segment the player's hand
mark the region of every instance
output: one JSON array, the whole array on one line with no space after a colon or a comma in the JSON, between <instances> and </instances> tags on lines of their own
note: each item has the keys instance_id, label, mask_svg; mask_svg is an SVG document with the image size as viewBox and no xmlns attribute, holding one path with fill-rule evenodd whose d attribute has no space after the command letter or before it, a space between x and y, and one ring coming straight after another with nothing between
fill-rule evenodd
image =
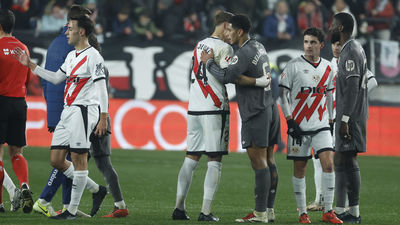
<instances>
[{"instance_id":1,"label":"player's hand","mask_svg":"<svg viewBox=\"0 0 400 225\"><path fill-rule=\"evenodd\" d=\"M300 139L301 137L302 131L298 124L293 120L295 119L290 119L288 120L287 121L288 129L287 133L295 139Z\"/></svg>"},{"instance_id":2,"label":"player's hand","mask_svg":"<svg viewBox=\"0 0 400 225\"><path fill-rule=\"evenodd\" d=\"M107 125L108 127L107 121L107 117L103 118L101 117L98 124L97 125L95 132L95 135L99 137L101 137L107 134Z\"/></svg>"},{"instance_id":3,"label":"player's hand","mask_svg":"<svg viewBox=\"0 0 400 225\"><path fill-rule=\"evenodd\" d=\"M349 130L348 123L341 121L341 125L339 131L340 138L342 138L342 140L347 141L351 141L352 138L349 132Z\"/></svg>"},{"instance_id":4,"label":"player's hand","mask_svg":"<svg viewBox=\"0 0 400 225\"><path fill-rule=\"evenodd\" d=\"M15 47L17 48L14 48L14 52L13 57L18 60L21 64L25 66L29 66L30 58L27 53L20 48L19 47Z\"/></svg>"},{"instance_id":5,"label":"player's hand","mask_svg":"<svg viewBox=\"0 0 400 225\"><path fill-rule=\"evenodd\" d=\"M208 54L207 52L203 50L201 54L201 61L204 63L202 64L206 64L208 60L214 57L213 51L211 48Z\"/></svg>"},{"instance_id":6,"label":"player's hand","mask_svg":"<svg viewBox=\"0 0 400 225\"><path fill-rule=\"evenodd\" d=\"M333 133L334 131L334 121L333 120L329 120L330 130L332 136L335 134Z\"/></svg>"},{"instance_id":7,"label":"player's hand","mask_svg":"<svg viewBox=\"0 0 400 225\"><path fill-rule=\"evenodd\" d=\"M255 86L259 87L263 87L264 88L270 86L271 82L271 74L269 73L266 75L261 76L263 77L257 78L256 79Z\"/></svg>"}]
</instances>

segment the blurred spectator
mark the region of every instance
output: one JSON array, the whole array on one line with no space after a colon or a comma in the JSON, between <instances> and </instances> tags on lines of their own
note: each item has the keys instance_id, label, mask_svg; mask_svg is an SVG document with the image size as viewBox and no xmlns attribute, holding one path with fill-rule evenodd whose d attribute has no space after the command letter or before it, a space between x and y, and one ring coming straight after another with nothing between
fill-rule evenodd
<instances>
[{"instance_id":1,"label":"blurred spectator","mask_svg":"<svg viewBox=\"0 0 400 225\"><path fill-rule=\"evenodd\" d=\"M86 6L92 13L90 16L91 19L95 25L95 32L97 39L100 44L104 43L104 32L102 24L98 22L98 14L97 1L95 0L86 0Z\"/></svg>"},{"instance_id":2,"label":"blurred spectator","mask_svg":"<svg viewBox=\"0 0 400 225\"><path fill-rule=\"evenodd\" d=\"M298 23L298 27L301 31L303 33L307 28L314 27L324 30L322 13L316 3L319 1L307 0L302 2L301 2L299 6Z\"/></svg>"},{"instance_id":3,"label":"blurred spectator","mask_svg":"<svg viewBox=\"0 0 400 225\"><path fill-rule=\"evenodd\" d=\"M350 8L345 1L346 0L335 0L334 4L332 6L332 14L330 18L329 23L330 24L333 18L333 14L334 15L341 12L345 12L351 14L353 18L354 22L354 27L352 35L352 37L356 37L357 35L357 28L358 30L357 22L354 16L350 10Z\"/></svg>"},{"instance_id":4,"label":"blurred spectator","mask_svg":"<svg viewBox=\"0 0 400 225\"><path fill-rule=\"evenodd\" d=\"M139 18L137 22L136 20L133 26L133 29L136 35L140 37L144 37L148 40L152 40L155 36L159 38L163 37L164 34L163 31L156 27L154 21L152 21L150 12L149 11L145 9L141 9L139 13Z\"/></svg>"},{"instance_id":5,"label":"blurred spectator","mask_svg":"<svg viewBox=\"0 0 400 225\"><path fill-rule=\"evenodd\" d=\"M190 36L194 37L198 35L201 28L201 23L197 14L195 11L191 11L183 20L184 30Z\"/></svg>"},{"instance_id":6,"label":"blurred spectator","mask_svg":"<svg viewBox=\"0 0 400 225\"><path fill-rule=\"evenodd\" d=\"M42 17L37 25L37 30L40 32L57 32L63 27L64 27L67 22L67 10L64 5L62 1L57 1L55 2L51 1L46 8L46 12L45 13Z\"/></svg>"},{"instance_id":7,"label":"blurred spectator","mask_svg":"<svg viewBox=\"0 0 400 225\"><path fill-rule=\"evenodd\" d=\"M286 0L281 0L276 3L275 13L269 16L265 19L263 32L263 36L267 38L283 40L288 40L292 39L295 34L295 26L293 17L289 13L289 9Z\"/></svg>"},{"instance_id":8,"label":"blurred spectator","mask_svg":"<svg viewBox=\"0 0 400 225\"><path fill-rule=\"evenodd\" d=\"M376 38L385 40L389 40L391 35L391 31L390 30L394 13L394 9L392 4L390 0L369 0L367 6L367 14L370 18L368 23L373 29L373 34Z\"/></svg>"},{"instance_id":9,"label":"blurred spectator","mask_svg":"<svg viewBox=\"0 0 400 225\"><path fill-rule=\"evenodd\" d=\"M130 17L130 10L127 8L121 8L119 12L117 14L112 24L112 31L117 35L127 35L127 36L132 34L132 23L129 17Z\"/></svg>"},{"instance_id":10,"label":"blurred spectator","mask_svg":"<svg viewBox=\"0 0 400 225\"><path fill-rule=\"evenodd\" d=\"M181 38L183 35L183 30L182 21L185 13L184 6L181 2L172 0L158 0L155 12L156 12L154 21L155 25L161 29L165 34L169 38Z\"/></svg>"},{"instance_id":11,"label":"blurred spectator","mask_svg":"<svg viewBox=\"0 0 400 225\"><path fill-rule=\"evenodd\" d=\"M398 0L396 5L395 14L396 15L395 18L394 25L392 31L392 39L395 40L400 41L400 0Z\"/></svg>"}]
</instances>

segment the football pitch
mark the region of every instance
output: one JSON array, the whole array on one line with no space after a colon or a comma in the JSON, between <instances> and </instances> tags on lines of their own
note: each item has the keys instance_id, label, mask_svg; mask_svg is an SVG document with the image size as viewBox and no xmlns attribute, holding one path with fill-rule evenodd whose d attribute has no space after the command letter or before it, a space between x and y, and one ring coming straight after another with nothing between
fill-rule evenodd
<instances>
[{"instance_id":1,"label":"football pitch","mask_svg":"<svg viewBox=\"0 0 400 225\"><path fill-rule=\"evenodd\" d=\"M203 181L206 170L206 159L202 158L194 174L186 205L191 221L172 221L171 216L175 203L175 199L177 176L185 154L181 152L149 151L137 150L131 151L121 150L114 150L112 154L112 162L118 173L124 198L131 214L126 218L113 219L100 217L113 209L113 200L111 193L107 195L98 214L92 218L79 218L74 221L53 221L38 213L24 214L21 209L16 212L9 212L10 203L7 191L3 190L3 198L7 213L0 213L0 223L5 225L14 224L133 224L141 225L148 224L206 224L210 222L198 222L197 218L201 209L203 190ZM362 218L362 224L378 224L391 225L400 224L399 214L400 210L400 158L392 157L378 157L360 156L359 161L362 176L361 199L360 209ZM221 219L217 224L238 224L233 221L248 214L254 207L253 189L254 185L254 173L251 168L247 154L239 153L232 153L223 158L222 176L220 185L214 201L212 212ZM279 181L277 195L275 202L276 220L274 224L298 224L298 218L291 180L293 166L291 161L286 160L286 156L282 154L275 154L279 175ZM29 165L29 178L34 200L38 198L50 174L49 153L48 148L39 148L27 147L24 153ZM307 202L312 201L315 196L313 178L313 162L309 160L307 174ZM105 181L92 160L89 161L89 176L100 184L105 185ZM91 193L85 191L80 204L80 210L87 213L91 211ZM11 166L10 160L6 152L4 163L6 169L16 185L17 180ZM326 224L321 221L322 212L309 212L310 217L313 224ZM60 190L52 201L55 210L62 209Z\"/></svg>"}]
</instances>

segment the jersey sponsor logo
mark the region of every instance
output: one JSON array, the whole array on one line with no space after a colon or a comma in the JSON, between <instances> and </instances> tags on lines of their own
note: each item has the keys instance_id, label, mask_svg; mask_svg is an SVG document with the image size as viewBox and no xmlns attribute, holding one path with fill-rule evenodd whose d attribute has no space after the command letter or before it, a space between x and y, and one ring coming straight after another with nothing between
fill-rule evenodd
<instances>
[{"instance_id":1,"label":"jersey sponsor logo","mask_svg":"<svg viewBox=\"0 0 400 225\"><path fill-rule=\"evenodd\" d=\"M232 59L231 64L233 65L237 63L238 61L238 56L235 55Z\"/></svg>"},{"instance_id":2,"label":"jersey sponsor logo","mask_svg":"<svg viewBox=\"0 0 400 225\"><path fill-rule=\"evenodd\" d=\"M347 71L353 71L355 67L355 64L353 60L347 60L345 63L345 67Z\"/></svg>"},{"instance_id":3,"label":"jersey sponsor logo","mask_svg":"<svg viewBox=\"0 0 400 225\"><path fill-rule=\"evenodd\" d=\"M9 55L10 54L10 50L8 49L3 49L4 56L5 55Z\"/></svg>"},{"instance_id":4,"label":"jersey sponsor logo","mask_svg":"<svg viewBox=\"0 0 400 225\"><path fill-rule=\"evenodd\" d=\"M78 76L74 74L87 60L87 56L85 56L73 69L70 74L66 81L66 85L64 93L64 98L66 101L67 105L71 105L77 96L80 91L86 83L90 78L78 78ZM73 91L72 94L68 94L68 92L70 88L73 83L77 85L76 86Z\"/></svg>"},{"instance_id":5,"label":"jersey sponsor logo","mask_svg":"<svg viewBox=\"0 0 400 225\"><path fill-rule=\"evenodd\" d=\"M322 78L316 87L311 88L307 87L303 89L303 86L301 90L297 95L295 99L300 99L292 113L295 120L298 124L302 124L301 123L305 117L308 122L311 117L319 105L318 111L319 115L319 119L321 122L323 114L326 109L326 102L323 107L319 106L322 99L325 95L322 94L321 91L325 92L327 86L325 83L329 76L331 70L330 66L328 66ZM309 108L308 104L307 106L306 100L310 97L314 97L314 100ZM301 92L304 91L304 93Z\"/></svg>"}]
</instances>

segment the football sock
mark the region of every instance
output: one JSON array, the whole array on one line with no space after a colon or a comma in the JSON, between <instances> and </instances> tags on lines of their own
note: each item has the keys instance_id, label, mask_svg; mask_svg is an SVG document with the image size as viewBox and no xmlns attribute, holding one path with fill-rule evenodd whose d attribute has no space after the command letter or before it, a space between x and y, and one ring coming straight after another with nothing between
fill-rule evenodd
<instances>
[{"instance_id":1,"label":"football sock","mask_svg":"<svg viewBox=\"0 0 400 225\"><path fill-rule=\"evenodd\" d=\"M64 176L63 176L64 178L62 182L62 203L65 204L69 204L71 199L72 184L73 180ZM60 172L59 174L61 174Z\"/></svg>"},{"instance_id":2,"label":"football sock","mask_svg":"<svg viewBox=\"0 0 400 225\"><path fill-rule=\"evenodd\" d=\"M266 168L253 170L255 171L255 186L254 190L255 202L255 211L260 212L265 212L267 207L267 201L271 183L269 167Z\"/></svg>"},{"instance_id":3,"label":"football sock","mask_svg":"<svg viewBox=\"0 0 400 225\"><path fill-rule=\"evenodd\" d=\"M39 197L39 201L41 205L47 205L49 202L44 199L40 198Z\"/></svg>"},{"instance_id":4,"label":"football sock","mask_svg":"<svg viewBox=\"0 0 400 225\"><path fill-rule=\"evenodd\" d=\"M322 171L322 167L319 159L312 158L314 167L314 179L316 194L315 198L315 202L317 203L321 202L322 190L321 179Z\"/></svg>"},{"instance_id":5,"label":"football sock","mask_svg":"<svg viewBox=\"0 0 400 225\"><path fill-rule=\"evenodd\" d=\"M59 172L57 169L53 168L53 170L52 170L44 188L40 196L40 199L46 200L47 202L51 202L52 199L56 193L59 187L62 183L65 178L65 176L64 174Z\"/></svg>"},{"instance_id":6,"label":"football sock","mask_svg":"<svg viewBox=\"0 0 400 225\"><path fill-rule=\"evenodd\" d=\"M204 182L204 189L203 202L201 212L206 215L209 215L211 211L211 207L215 194L217 190L221 175L221 171L222 163L220 162L214 161L210 161L207 163L208 167Z\"/></svg>"},{"instance_id":7,"label":"football sock","mask_svg":"<svg viewBox=\"0 0 400 225\"><path fill-rule=\"evenodd\" d=\"M102 156L100 157L93 157L97 167L103 175L112 195L114 199L114 202L118 202L123 201L123 199L120 184L118 179L118 175L113 167L109 156Z\"/></svg>"},{"instance_id":8,"label":"football sock","mask_svg":"<svg viewBox=\"0 0 400 225\"><path fill-rule=\"evenodd\" d=\"M11 159L13 169L20 183L20 185L21 187L23 183L29 184L28 175L28 165L26 160L23 155L19 154L17 154Z\"/></svg>"},{"instance_id":9,"label":"football sock","mask_svg":"<svg viewBox=\"0 0 400 225\"><path fill-rule=\"evenodd\" d=\"M303 178L297 178L293 176L292 178L293 188L297 205L299 214L299 216L303 214L303 213L307 213L306 210L306 188L305 177Z\"/></svg>"},{"instance_id":10,"label":"football sock","mask_svg":"<svg viewBox=\"0 0 400 225\"><path fill-rule=\"evenodd\" d=\"M273 164L269 166L271 184L268 197L267 204L267 208L274 208L274 203L276 195L278 182L278 172L275 164Z\"/></svg>"},{"instance_id":11,"label":"football sock","mask_svg":"<svg viewBox=\"0 0 400 225\"><path fill-rule=\"evenodd\" d=\"M322 172L322 191L324 202L324 208L325 212L332 210L333 200L334 200L335 180L335 176L334 172L326 173L327 172Z\"/></svg>"},{"instance_id":12,"label":"football sock","mask_svg":"<svg viewBox=\"0 0 400 225\"><path fill-rule=\"evenodd\" d=\"M4 173L3 187L6 188L6 189L9 194L10 200L12 200L14 196L14 192L16 187L15 185L4 168L3 167Z\"/></svg>"},{"instance_id":13,"label":"football sock","mask_svg":"<svg viewBox=\"0 0 400 225\"><path fill-rule=\"evenodd\" d=\"M86 188L92 193L97 193L99 190L99 185L95 182L89 177L87 177Z\"/></svg>"},{"instance_id":14,"label":"football sock","mask_svg":"<svg viewBox=\"0 0 400 225\"><path fill-rule=\"evenodd\" d=\"M347 194L347 177L346 172L343 166L337 163L337 160L335 160L335 168L334 166L335 171L335 175L336 193L336 212L340 215L339 210L340 212L342 207L344 213L345 201ZM338 154L337 152L335 155L335 159L337 158L336 154Z\"/></svg>"},{"instance_id":15,"label":"football sock","mask_svg":"<svg viewBox=\"0 0 400 225\"><path fill-rule=\"evenodd\" d=\"M361 178L360 171L359 167L354 167L352 168L347 170L348 193L349 203L349 207L359 205L360 194Z\"/></svg>"},{"instance_id":16,"label":"football sock","mask_svg":"<svg viewBox=\"0 0 400 225\"><path fill-rule=\"evenodd\" d=\"M340 214L345 213L345 208L343 207L335 207L335 213L339 215Z\"/></svg>"},{"instance_id":17,"label":"football sock","mask_svg":"<svg viewBox=\"0 0 400 225\"><path fill-rule=\"evenodd\" d=\"M74 178L74 167L72 162L71 162L69 167L63 172L64 174L67 178L72 179Z\"/></svg>"},{"instance_id":18,"label":"football sock","mask_svg":"<svg viewBox=\"0 0 400 225\"><path fill-rule=\"evenodd\" d=\"M354 216L357 217L361 216L360 215L359 209L359 205L354 205L356 206L350 206L349 213Z\"/></svg>"},{"instance_id":19,"label":"football sock","mask_svg":"<svg viewBox=\"0 0 400 225\"><path fill-rule=\"evenodd\" d=\"M181 168L178 176L177 189L176 204L175 208L177 208L181 210L185 210L185 202L188 190L189 190L192 179L193 173L198 164L198 161L185 157L183 164Z\"/></svg>"},{"instance_id":20,"label":"football sock","mask_svg":"<svg viewBox=\"0 0 400 225\"><path fill-rule=\"evenodd\" d=\"M127 208L125 203L124 200L120 200L122 201L116 202L113 204L120 209L126 209Z\"/></svg>"},{"instance_id":21,"label":"football sock","mask_svg":"<svg viewBox=\"0 0 400 225\"><path fill-rule=\"evenodd\" d=\"M83 193L83 191L86 185L88 176L88 170L84 170L82 171L74 171L73 186L72 184L71 200L68 209L68 210L71 214L76 215L81 197Z\"/></svg>"},{"instance_id":22,"label":"football sock","mask_svg":"<svg viewBox=\"0 0 400 225\"><path fill-rule=\"evenodd\" d=\"M0 203L4 202L3 201L3 186L4 176L4 172L3 161L0 161Z\"/></svg>"}]
</instances>

